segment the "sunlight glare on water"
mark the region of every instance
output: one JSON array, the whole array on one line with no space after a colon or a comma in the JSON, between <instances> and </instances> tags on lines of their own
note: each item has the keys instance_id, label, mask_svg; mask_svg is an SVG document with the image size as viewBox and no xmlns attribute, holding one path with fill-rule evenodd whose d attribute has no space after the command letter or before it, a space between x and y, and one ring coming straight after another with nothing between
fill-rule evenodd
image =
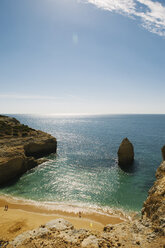
<instances>
[{"instance_id":1,"label":"sunlight glare on water","mask_svg":"<svg viewBox=\"0 0 165 248\"><path fill-rule=\"evenodd\" d=\"M155 179L155 171L161 161L161 155L160 148L164 145L165 137L165 115L121 115L99 116L66 116L68 117L17 115L15 117L25 124L27 124L33 128L42 130L51 134L57 138L58 144L57 155L51 154L48 161L24 174L16 183L0 189L1 193L32 200L82 205L86 205L102 207L113 207L139 211L150 187ZM123 138L128 137L134 145L135 153L135 161L132 171L126 173L120 169L117 164L117 150Z\"/></svg>"}]
</instances>

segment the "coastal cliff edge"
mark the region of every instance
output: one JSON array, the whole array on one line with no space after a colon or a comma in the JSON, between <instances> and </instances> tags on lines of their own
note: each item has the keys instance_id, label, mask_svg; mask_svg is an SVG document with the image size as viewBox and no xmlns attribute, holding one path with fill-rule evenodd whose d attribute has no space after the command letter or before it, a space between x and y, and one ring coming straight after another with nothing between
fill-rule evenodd
<instances>
[{"instance_id":1,"label":"coastal cliff edge","mask_svg":"<svg viewBox=\"0 0 165 248\"><path fill-rule=\"evenodd\" d=\"M0 185L10 182L12 179L16 178L24 173L28 170L36 166L43 161L39 160L39 159L52 153L56 153L57 147L57 143L56 139L49 134L41 131L37 130L31 128L26 125L21 124L17 119L11 117L0 115Z\"/></svg>"}]
</instances>

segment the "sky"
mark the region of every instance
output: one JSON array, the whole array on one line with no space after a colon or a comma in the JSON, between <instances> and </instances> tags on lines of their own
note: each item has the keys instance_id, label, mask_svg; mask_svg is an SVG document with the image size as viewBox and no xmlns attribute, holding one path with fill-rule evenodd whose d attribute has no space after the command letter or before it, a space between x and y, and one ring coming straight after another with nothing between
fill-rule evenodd
<instances>
[{"instance_id":1,"label":"sky","mask_svg":"<svg viewBox=\"0 0 165 248\"><path fill-rule=\"evenodd\" d=\"M0 113L13 114L19 113L32 114L165 114L165 0L159 0L13 0L0 0Z\"/></svg>"}]
</instances>

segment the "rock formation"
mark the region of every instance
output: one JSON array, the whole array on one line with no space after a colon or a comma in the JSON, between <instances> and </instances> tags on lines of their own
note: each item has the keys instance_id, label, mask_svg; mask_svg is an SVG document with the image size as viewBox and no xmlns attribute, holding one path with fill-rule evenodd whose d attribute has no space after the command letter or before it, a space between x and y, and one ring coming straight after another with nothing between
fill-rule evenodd
<instances>
[{"instance_id":1,"label":"rock formation","mask_svg":"<svg viewBox=\"0 0 165 248\"><path fill-rule=\"evenodd\" d=\"M21 124L19 121L14 118L9 117L0 115L0 185L8 182L12 179L17 177L24 173L28 170L34 167L39 163L42 163L36 158L40 158L51 153L55 153L57 148L57 144L56 139L47 133L30 128L26 125Z\"/></svg>"},{"instance_id":2,"label":"rock formation","mask_svg":"<svg viewBox=\"0 0 165 248\"><path fill-rule=\"evenodd\" d=\"M131 248L135 248L139 247L146 248L158 248L163 247L163 238L159 237L154 233L150 227L145 227L143 224L136 220L129 221L114 225L109 229L109 226L104 228L102 232L86 230L84 229L75 229L73 225L69 222L63 219L57 219L42 225L37 229L25 232L19 235L12 241L6 241L7 248L34 248L36 247L45 248L43 247L50 248L56 247L61 248L110 248L126 247Z\"/></svg>"},{"instance_id":3,"label":"rock formation","mask_svg":"<svg viewBox=\"0 0 165 248\"><path fill-rule=\"evenodd\" d=\"M122 167L126 167L132 164L134 160L134 149L132 143L126 138L125 138L120 145L118 151L118 164Z\"/></svg>"},{"instance_id":4,"label":"rock formation","mask_svg":"<svg viewBox=\"0 0 165 248\"><path fill-rule=\"evenodd\" d=\"M148 193L148 196L146 200L143 205L142 212L142 219L144 223L150 223L153 229L158 233L162 235L165 235L165 160L165 146L163 146L161 150L162 152L163 161L156 171L156 180L151 188Z\"/></svg>"},{"instance_id":5,"label":"rock formation","mask_svg":"<svg viewBox=\"0 0 165 248\"><path fill-rule=\"evenodd\" d=\"M163 146L161 150L162 152L163 161L165 161L165 146Z\"/></svg>"},{"instance_id":6,"label":"rock formation","mask_svg":"<svg viewBox=\"0 0 165 248\"><path fill-rule=\"evenodd\" d=\"M164 235L165 235L165 160L158 168L156 172L156 178L157 178L154 184L150 190L149 191L148 196L145 202L144 203L142 211L142 219L151 223L154 230Z\"/></svg>"}]
</instances>

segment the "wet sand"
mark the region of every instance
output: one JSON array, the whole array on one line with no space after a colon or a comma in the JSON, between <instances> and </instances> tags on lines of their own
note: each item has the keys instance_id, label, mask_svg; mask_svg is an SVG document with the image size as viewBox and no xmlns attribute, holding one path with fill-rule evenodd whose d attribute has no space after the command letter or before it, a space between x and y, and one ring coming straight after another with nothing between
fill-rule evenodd
<instances>
[{"instance_id":1,"label":"wet sand","mask_svg":"<svg viewBox=\"0 0 165 248\"><path fill-rule=\"evenodd\" d=\"M84 228L90 230L98 231L102 231L104 226L108 224L117 224L122 222L126 219L121 213L120 217L115 214L110 213L110 214L93 211L87 212L81 210L81 218L79 217L79 213L75 212L67 211L63 209L59 210L54 209L50 209L46 206L44 207L39 205L39 206L31 204L28 202L8 197L0 197L0 240L11 240L18 235L28 230L32 229L37 228L41 225L43 225L52 219L63 218L69 221L73 224L75 228L79 229L80 228ZM5 205L8 205L8 209L9 210L5 211Z\"/></svg>"}]
</instances>

